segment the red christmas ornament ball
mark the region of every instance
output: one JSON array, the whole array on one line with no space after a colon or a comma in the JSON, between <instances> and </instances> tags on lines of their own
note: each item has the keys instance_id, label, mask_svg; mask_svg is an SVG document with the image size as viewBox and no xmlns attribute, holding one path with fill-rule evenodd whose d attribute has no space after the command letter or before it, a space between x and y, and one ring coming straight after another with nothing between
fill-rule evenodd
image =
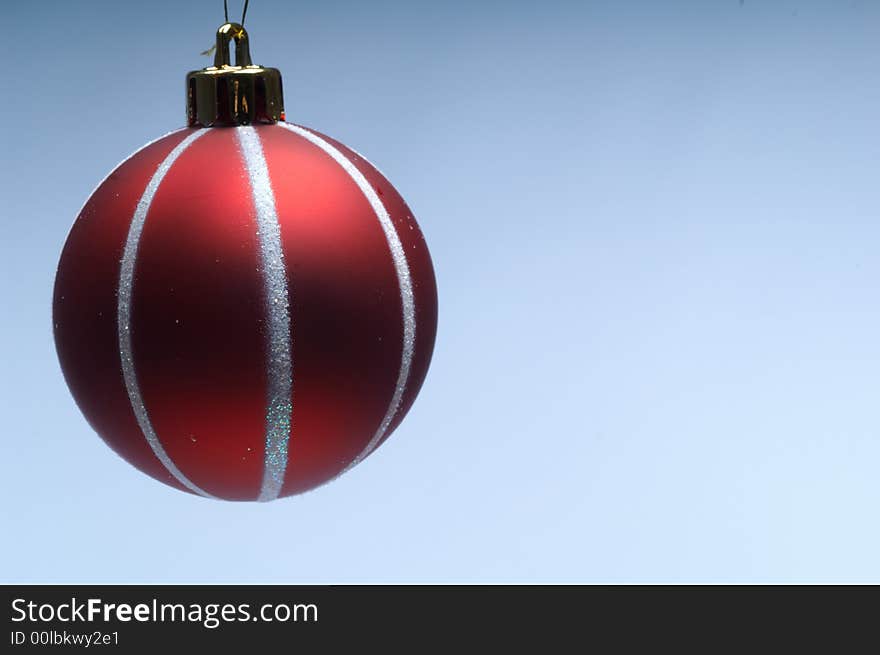
<instances>
[{"instance_id":1,"label":"red christmas ornament ball","mask_svg":"<svg viewBox=\"0 0 880 655\"><path fill-rule=\"evenodd\" d=\"M250 126L182 129L147 145L112 172L87 201L69 234L57 271L54 299L55 340L61 365L72 394L90 424L111 448L140 470L180 490L227 500L269 500L306 491L334 478L373 452L405 417L422 384L432 355L437 319L437 295L431 259L423 235L404 200L382 174L356 152L319 133L288 123Z\"/></svg>"}]
</instances>

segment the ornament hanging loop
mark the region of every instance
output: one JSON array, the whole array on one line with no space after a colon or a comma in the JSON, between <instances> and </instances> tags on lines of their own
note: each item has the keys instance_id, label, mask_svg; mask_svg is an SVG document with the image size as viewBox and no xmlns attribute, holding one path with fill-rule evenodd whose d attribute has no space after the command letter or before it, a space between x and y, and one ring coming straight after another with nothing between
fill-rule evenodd
<instances>
[{"instance_id":1,"label":"ornament hanging loop","mask_svg":"<svg viewBox=\"0 0 880 655\"><path fill-rule=\"evenodd\" d=\"M230 42L235 41L235 67L253 66L250 56L248 34L242 25L235 23L226 23L217 30L214 64L215 68L229 67L231 63L230 58Z\"/></svg>"}]
</instances>

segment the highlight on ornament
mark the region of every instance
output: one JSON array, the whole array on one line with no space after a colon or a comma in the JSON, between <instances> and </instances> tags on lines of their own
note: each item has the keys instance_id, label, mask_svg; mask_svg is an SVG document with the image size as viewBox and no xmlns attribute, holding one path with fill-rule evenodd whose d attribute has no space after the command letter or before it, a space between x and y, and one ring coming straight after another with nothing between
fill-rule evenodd
<instances>
[{"instance_id":1,"label":"highlight on ornament","mask_svg":"<svg viewBox=\"0 0 880 655\"><path fill-rule=\"evenodd\" d=\"M84 205L67 238L56 274L53 314L56 348L69 389L88 422L112 449L141 471L179 490L216 499L266 501L307 491L339 476L373 453L393 433L414 402L431 361L437 322L437 293L430 253L413 214L390 182L360 154L316 130L285 122L281 72L252 64L247 31L228 19L217 31L213 65L186 75L187 125L144 146L109 174Z\"/></svg>"}]
</instances>

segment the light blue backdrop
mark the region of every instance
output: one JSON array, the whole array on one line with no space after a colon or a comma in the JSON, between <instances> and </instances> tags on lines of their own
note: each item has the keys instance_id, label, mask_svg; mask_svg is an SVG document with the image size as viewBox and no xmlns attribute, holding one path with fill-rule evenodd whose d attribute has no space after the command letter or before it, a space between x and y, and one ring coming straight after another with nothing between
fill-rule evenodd
<instances>
[{"instance_id":1,"label":"light blue backdrop","mask_svg":"<svg viewBox=\"0 0 880 655\"><path fill-rule=\"evenodd\" d=\"M331 134L368 155L396 184L417 214L432 250L440 289L441 316L434 362L417 405L391 440L357 469L315 493L269 504L222 504L178 493L135 471L94 436L69 395L55 357L49 316L54 269L70 223L95 184L121 159L145 142L183 123L183 75L201 66L223 14L220 2L7 2L2 11L14 57L4 65L2 146L0 386L0 579L7 581L207 582L656 581L880 581L880 404L880 220L880 4L870 1L719 0L711 1L253 1L247 20L255 62L283 69L289 119Z\"/></svg>"}]
</instances>

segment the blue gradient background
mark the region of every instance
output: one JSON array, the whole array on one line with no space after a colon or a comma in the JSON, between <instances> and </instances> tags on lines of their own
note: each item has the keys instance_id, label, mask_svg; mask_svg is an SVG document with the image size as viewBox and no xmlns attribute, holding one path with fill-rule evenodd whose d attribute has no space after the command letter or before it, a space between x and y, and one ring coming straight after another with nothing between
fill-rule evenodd
<instances>
[{"instance_id":1,"label":"blue gradient background","mask_svg":"<svg viewBox=\"0 0 880 655\"><path fill-rule=\"evenodd\" d=\"M66 389L54 352L49 308L55 266L70 224L95 184L132 150L183 123L183 75L201 65L222 17L220 2L9 2L2 12L18 39L18 59L5 68L2 144L0 456L0 578L4 581L212 582L653 581L879 581L880 351L880 222L880 5L872 1L730 0L679 2L253 1L247 20L255 62L283 69L289 119L322 130L365 153L395 182L418 216L432 250L440 289L441 317L434 362L418 402L392 439L360 467L318 492L265 505L216 503L182 494L136 472L93 435Z\"/></svg>"}]
</instances>

